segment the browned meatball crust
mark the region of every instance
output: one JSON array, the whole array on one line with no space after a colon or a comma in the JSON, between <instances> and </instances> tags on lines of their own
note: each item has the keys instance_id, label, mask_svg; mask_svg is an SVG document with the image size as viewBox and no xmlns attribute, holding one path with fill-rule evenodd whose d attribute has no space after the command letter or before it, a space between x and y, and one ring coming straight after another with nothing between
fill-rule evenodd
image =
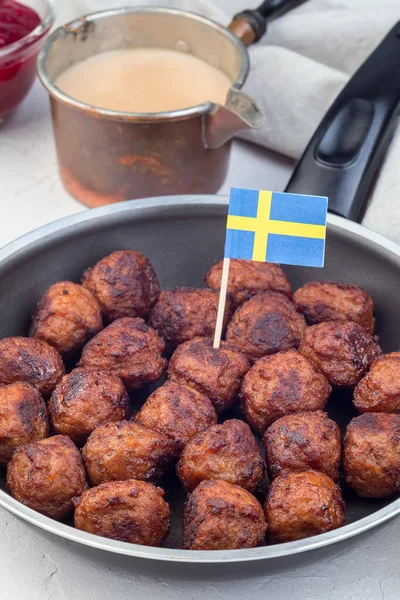
<instances>
[{"instance_id":1,"label":"browned meatball crust","mask_svg":"<svg viewBox=\"0 0 400 600\"><path fill-rule=\"evenodd\" d=\"M265 432L263 440L265 449L268 471L271 478L290 472L299 472L311 469L325 473L334 481L338 481L341 455L341 436L339 428L335 422L330 419L326 413L319 410L314 412L305 412L288 415L277 420Z\"/></svg>"},{"instance_id":2,"label":"browned meatball crust","mask_svg":"<svg viewBox=\"0 0 400 600\"><path fill-rule=\"evenodd\" d=\"M238 485L252 492L256 489L263 477L263 461L255 438L247 424L237 419L230 419L219 425L215 425L190 440L184 449L177 465L177 474L186 491L192 491L202 480L221 480Z\"/></svg>"},{"instance_id":3,"label":"browned meatball crust","mask_svg":"<svg viewBox=\"0 0 400 600\"><path fill-rule=\"evenodd\" d=\"M38 388L41 394L45 397L51 396L50 395L65 373L65 368L61 357L57 350L45 342L37 339L21 337L13 337L0 339L0 384L8 384L20 381L26 382Z\"/></svg>"},{"instance_id":4,"label":"browned meatball crust","mask_svg":"<svg viewBox=\"0 0 400 600\"><path fill-rule=\"evenodd\" d=\"M166 369L167 362L162 356L164 349L164 343L153 329L147 326L141 318L124 318L115 321L94 337L83 349L79 366L93 368L110 371L114 375L121 378L128 390L138 388L145 384L158 380Z\"/></svg>"},{"instance_id":5,"label":"browned meatball crust","mask_svg":"<svg viewBox=\"0 0 400 600\"><path fill-rule=\"evenodd\" d=\"M241 392L243 411L246 419L255 430L262 433L276 420L286 415L299 412L312 411L323 409L331 391L331 387L325 377L314 368L310 361L294 350L289 350L259 360L244 377Z\"/></svg>"},{"instance_id":6,"label":"browned meatball crust","mask_svg":"<svg viewBox=\"0 0 400 600\"><path fill-rule=\"evenodd\" d=\"M82 279L82 285L92 293L99 300L106 321L111 321L125 317L138 317L147 318L160 293L160 289L156 274L149 260L139 252L127 250L114 252L98 261L95 265L84 272Z\"/></svg>"},{"instance_id":7,"label":"browned meatball crust","mask_svg":"<svg viewBox=\"0 0 400 600\"><path fill-rule=\"evenodd\" d=\"M326 474L315 471L306 471L302 472L292 472L279 476L272 482L265 505L265 512L268 525L268 539L274 543L281 543L306 538L333 530L344 525L345 519L345 508L340 489Z\"/></svg>"},{"instance_id":8,"label":"browned meatball crust","mask_svg":"<svg viewBox=\"0 0 400 600\"><path fill-rule=\"evenodd\" d=\"M219 348L213 348L213 341L208 338L195 338L179 346L174 353L169 363L168 374L169 379L193 388L207 395L210 399L218 413L222 413L233 405L237 397L243 377L251 367L245 356L222 341Z\"/></svg>"},{"instance_id":9,"label":"browned meatball crust","mask_svg":"<svg viewBox=\"0 0 400 600\"><path fill-rule=\"evenodd\" d=\"M357 285L342 282L318 281L312 281L307 283L296 291L293 297L293 301L299 310L303 312L309 324L314 324L327 321L353 321L359 323L368 333L373 334L375 321L373 313L375 307L373 301L367 293Z\"/></svg>"},{"instance_id":10,"label":"browned meatball crust","mask_svg":"<svg viewBox=\"0 0 400 600\"><path fill-rule=\"evenodd\" d=\"M96 427L107 422L118 421L125 419L129 416L129 398L121 379L106 371L91 369L77 368L63 378L52 394L49 404L49 414L53 430L57 433L69 436L78 445L82 444Z\"/></svg>"},{"instance_id":11,"label":"browned meatball crust","mask_svg":"<svg viewBox=\"0 0 400 600\"><path fill-rule=\"evenodd\" d=\"M383 356L375 361L372 365L370 371L363 377L354 390L353 402L356 407L361 413L370 412L400 413L400 352L394 352Z\"/></svg>"},{"instance_id":12,"label":"browned meatball crust","mask_svg":"<svg viewBox=\"0 0 400 600\"><path fill-rule=\"evenodd\" d=\"M14 450L18 447L47 437L48 433L48 423L46 405L39 391L28 383L17 382L4 386L0 386L0 467L6 465L10 460Z\"/></svg>"},{"instance_id":13,"label":"browned meatball crust","mask_svg":"<svg viewBox=\"0 0 400 600\"><path fill-rule=\"evenodd\" d=\"M40 300L33 318L30 330L30 336L43 340L53 346L64 356L68 356L77 352L96 334L103 328L101 309L99 303L91 293L80 285L69 281L62 281L54 284L47 290Z\"/></svg>"},{"instance_id":14,"label":"browned meatball crust","mask_svg":"<svg viewBox=\"0 0 400 600\"><path fill-rule=\"evenodd\" d=\"M206 337L214 337L219 299L219 294L216 290L182 287L162 292L151 314L149 324L158 331L159 335L165 340L167 347L171 352L177 345L199 336ZM223 332L232 314L232 302L228 296L225 310Z\"/></svg>"},{"instance_id":15,"label":"browned meatball crust","mask_svg":"<svg viewBox=\"0 0 400 600\"><path fill-rule=\"evenodd\" d=\"M73 509L73 499L79 496L87 487L86 476L80 453L72 441L66 436L57 435L31 444L19 447L14 452L7 471L7 486L14 498L31 508L49 517L56 519L61 519L67 516Z\"/></svg>"},{"instance_id":16,"label":"browned meatball crust","mask_svg":"<svg viewBox=\"0 0 400 600\"><path fill-rule=\"evenodd\" d=\"M307 328L300 345L299 352L310 360L313 364L328 380L334 386L350 388L356 385L368 371L371 365L382 353L378 344L372 336L368 334L362 326L357 323L348 321L349 322L325 322Z\"/></svg>"},{"instance_id":17,"label":"browned meatball crust","mask_svg":"<svg viewBox=\"0 0 400 600\"><path fill-rule=\"evenodd\" d=\"M226 339L228 343L246 355L253 362L262 357L293 348L297 348L303 335L306 325L304 316L297 311L293 303L282 295L274 292L266 292L256 294L240 306L234 314L227 328Z\"/></svg>"},{"instance_id":18,"label":"browned meatball crust","mask_svg":"<svg viewBox=\"0 0 400 600\"><path fill-rule=\"evenodd\" d=\"M133 422L123 421L116 423L108 423L95 429L88 439L82 451L83 459L91 485L97 485L106 481L115 480L137 479L157 482L161 477L171 461L177 454L177 445L173 440L159 433Z\"/></svg>"},{"instance_id":19,"label":"browned meatball crust","mask_svg":"<svg viewBox=\"0 0 400 600\"><path fill-rule=\"evenodd\" d=\"M211 401L203 394L195 390L174 382L167 382L151 394L135 417L135 422L143 426L161 433L175 440L180 451L190 439L217 422L217 416Z\"/></svg>"},{"instance_id":20,"label":"browned meatball crust","mask_svg":"<svg viewBox=\"0 0 400 600\"><path fill-rule=\"evenodd\" d=\"M120 541L150 546L159 546L168 533L170 524L169 520L170 514L169 506L163 498L164 490L147 482L130 479L123 481L110 481L88 490L83 493L77 503L75 513L75 527L92 534Z\"/></svg>"},{"instance_id":21,"label":"browned meatball crust","mask_svg":"<svg viewBox=\"0 0 400 600\"><path fill-rule=\"evenodd\" d=\"M214 550L235 549L256 547L262 543L267 527L261 505L248 491L238 486L222 481L203 481L189 496L185 506L183 518L183 548L193 550Z\"/></svg>"},{"instance_id":22,"label":"browned meatball crust","mask_svg":"<svg viewBox=\"0 0 400 600\"><path fill-rule=\"evenodd\" d=\"M379 413L366 413L355 418L349 423L344 440L343 459L343 466L347 483L360 497L381 498L389 496L400 490L400 415Z\"/></svg>"},{"instance_id":23,"label":"browned meatball crust","mask_svg":"<svg viewBox=\"0 0 400 600\"><path fill-rule=\"evenodd\" d=\"M274 291L283 294L288 297L291 297L292 292L290 283L280 265L272 263L240 260L231 258L230 262L228 282L228 292L231 296L234 303L238 306L255 294L259 292L268 291ZM204 277L207 286L213 289L220 290L221 283L223 259L214 265Z\"/></svg>"}]
</instances>

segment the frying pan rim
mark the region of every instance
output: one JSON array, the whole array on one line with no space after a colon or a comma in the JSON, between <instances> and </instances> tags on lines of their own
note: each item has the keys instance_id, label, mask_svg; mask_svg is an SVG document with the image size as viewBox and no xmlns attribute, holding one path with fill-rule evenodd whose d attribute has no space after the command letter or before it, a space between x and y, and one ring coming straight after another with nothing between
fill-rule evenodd
<instances>
[{"instance_id":1,"label":"frying pan rim","mask_svg":"<svg viewBox=\"0 0 400 600\"><path fill-rule=\"evenodd\" d=\"M160 196L142 199L136 199L85 210L53 221L18 237L0 248L0 262L11 257L14 253L43 238L53 233L60 232L64 229L88 221L120 213L140 212L145 209L165 208L174 206L191 208L196 205L203 206L219 206L228 205L228 196L213 194L181 194L183 195ZM357 223L347 220L342 217L328 213L327 218L328 231L333 228L338 228L373 243L379 247L394 254L400 258L400 245L369 229Z\"/></svg>"},{"instance_id":2,"label":"frying pan rim","mask_svg":"<svg viewBox=\"0 0 400 600\"><path fill-rule=\"evenodd\" d=\"M240 550L198 551L151 547L112 540L84 532L49 518L25 506L14 499L4 491L0 489L0 506L17 516L38 527L57 536L101 550L123 555L162 561L200 564L211 563L231 563L280 558L324 547L334 543L343 541L379 525L400 513L400 498L374 513L336 530L301 540L274 545ZM45 238L86 221L91 222L111 215L128 214L133 218L147 209L164 209L168 207L219 206L227 206L228 198L224 196L206 195L185 195L181 196L159 197L126 202L93 209L57 220L22 236L0 249L0 264L28 246L34 248ZM328 229L338 228L370 242L400 258L400 246L378 234L356 223L349 222L340 217L328 214Z\"/></svg>"}]
</instances>

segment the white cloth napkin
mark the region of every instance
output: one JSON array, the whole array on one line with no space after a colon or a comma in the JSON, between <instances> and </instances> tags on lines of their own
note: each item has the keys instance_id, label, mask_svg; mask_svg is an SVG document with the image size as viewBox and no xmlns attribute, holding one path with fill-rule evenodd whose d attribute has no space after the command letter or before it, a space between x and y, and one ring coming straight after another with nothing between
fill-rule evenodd
<instances>
[{"instance_id":1,"label":"white cloth napkin","mask_svg":"<svg viewBox=\"0 0 400 600\"><path fill-rule=\"evenodd\" d=\"M267 117L262 130L245 132L242 137L280 153L296 159L300 157L307 143L327 109L352 74L400 18L400 0L311 0L272 23L262 41L250 48L251 71L244 90L258 102ZM397 201L400 196L400 130L398 130L391 145L372 196L363 224L400 243L400 205ZM58 22L62 23L82 14L122 5L145 5L154 4L177 7L200 13L226 25L235 13L245 8L251 8L260 3L243 0L162 0L151 2L143 0L62 0L58 5Z\"/></svg>"}]
</instances>

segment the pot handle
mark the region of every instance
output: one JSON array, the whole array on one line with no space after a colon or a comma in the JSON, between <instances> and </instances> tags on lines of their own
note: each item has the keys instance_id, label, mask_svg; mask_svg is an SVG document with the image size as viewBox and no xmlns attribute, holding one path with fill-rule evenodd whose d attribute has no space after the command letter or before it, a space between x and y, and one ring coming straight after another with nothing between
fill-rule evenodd
<instances>
[{"instance_id":1,"label":"pot handle","mask_svg":"<svg viewBox=\"0 0 400 600\"><path fill-rule=\"evenodd\" d=\"M229 26L229 29L239 37L246 46L247 46L260 40L266 32L267 24L271 21L306 2L308 0L265 0L258 8L254 9L245 10L236 15Z\"/></svg>"},{"instance_id":2,"label":"pot handle","mask_svg":"<svg viewBox=\"0 0 400 600\"><path fill-rule=\"evenodd\" d=\"M329 196L329 211L345 218L360 222L366 209L368 195L382 162L387 148L397 125L400 105L400 20L353 76L334 102L318 127L302 156L286 188L287 192Z\"/></svg>"}]
</instances>

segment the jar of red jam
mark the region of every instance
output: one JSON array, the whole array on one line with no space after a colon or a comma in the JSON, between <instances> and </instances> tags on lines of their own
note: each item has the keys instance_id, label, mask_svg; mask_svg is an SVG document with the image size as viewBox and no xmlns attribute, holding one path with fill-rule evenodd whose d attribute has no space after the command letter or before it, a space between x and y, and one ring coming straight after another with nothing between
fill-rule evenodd
<instances>
[{"instance_id":1,"label":"jar of red jam","mask_svg":"<svg viewBox=\"0 0 400 600\"><path fill-rule=\"evenodd\" d=\"M26 0L22 3L16 0L0 0L0 120L13 111L24 98L30 89L34 80L36 72L36 58L41 45L54 20L54 15L50 0Z\"/></svg>"}]
</instances>

